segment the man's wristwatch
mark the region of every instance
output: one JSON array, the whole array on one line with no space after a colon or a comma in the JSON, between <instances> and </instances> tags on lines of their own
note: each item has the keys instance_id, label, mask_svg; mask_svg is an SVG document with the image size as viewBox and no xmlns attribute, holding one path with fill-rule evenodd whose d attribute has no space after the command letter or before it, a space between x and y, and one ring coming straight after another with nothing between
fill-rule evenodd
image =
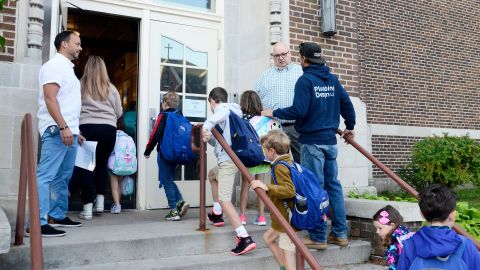
<instances>
[{"instance_id":1,"label":"man's wristwatch","mask_svg":"<svg viewBox=\"0 0 480 270\"><path fill-rule=\"evenodd\" d=\"M59 127L59 130L62 131L69 128L67 124L66 126L63 127Z\"/></svg>"}]
</instances>

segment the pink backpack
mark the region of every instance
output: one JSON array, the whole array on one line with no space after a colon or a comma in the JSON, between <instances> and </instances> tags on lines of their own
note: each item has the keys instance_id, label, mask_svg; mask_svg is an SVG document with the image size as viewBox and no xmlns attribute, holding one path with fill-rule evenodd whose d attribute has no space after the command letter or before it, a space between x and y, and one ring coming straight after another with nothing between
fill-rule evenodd
<instances>
[{"instance_id":1,"label":"pink backpack","mask_svg":"<svg viewBox=\"0 0 480 270\"><path fill-rule=\"evenodd\" d=\"M116 175L125 176L133 174L137 171L137 166L136 147L134 142L132 138L124 132L120 130L117 130L115 147L109 158L107 167L112 170L112 173Z\"/></svg>"}]
</instances>

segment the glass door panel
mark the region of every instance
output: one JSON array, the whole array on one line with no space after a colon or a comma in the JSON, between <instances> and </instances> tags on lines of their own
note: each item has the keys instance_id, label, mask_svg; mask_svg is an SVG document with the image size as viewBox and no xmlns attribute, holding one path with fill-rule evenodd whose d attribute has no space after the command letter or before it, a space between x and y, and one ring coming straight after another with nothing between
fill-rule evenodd
<instances>
[{"instance_id":1,"label":"glass door panel","mask_svg":"<svg viewBox=\"0 0 480 270\"><path fill-rule=\"evenodd\" d=\"M162 96L169 91L174 91L180 96L181 100L179 108L191 123L202 123L211 112L207 105L208 89L217 86L217 30L157 21L152 21L151 28L150 58L152 62L150 68L149 110L159 111ZM175 173L175 180L185 200L193 206L198 206L199 192L199 166L197 159L190 164L182 166L177 166ZM158 168L156 164L156 158L153 152L147 166L147 209L168 207L164 190L158 188ZM207 168L213 167L216 162L212 149L208 148ZM207 202L211 202L210 192L207 192ZM209 190L209 184L207 180L207 191Z\"/></svg>"}]
</instances>

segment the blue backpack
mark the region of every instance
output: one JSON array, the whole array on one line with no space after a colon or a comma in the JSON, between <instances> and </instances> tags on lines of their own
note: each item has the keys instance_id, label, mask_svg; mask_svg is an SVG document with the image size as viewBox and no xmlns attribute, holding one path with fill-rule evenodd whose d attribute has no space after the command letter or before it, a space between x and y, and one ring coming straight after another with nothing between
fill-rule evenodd
<instances>
[{"instance_id":1,"label":"blue backpack","mask_svg":"<svg viewBox=\"0 0 480 270\"><path fill-rule=\"evenodd\" d=\"M469 270L462 258L465 248L467 241L465 237L459 235L462 240L462 243L457 249L454 253L446 257L442 257L422 258L418 256L414 259L409 269L410 270L425 270L429 269L448 270Z\"/></svg>"},{"instance_id":2,"label":"blue backpack","mask_svg":"<svg viewBox=\"0 0 480 270\"><path fill-rule=\"evenodd\" d=\"M164 159L173 163L180 164L186 164L190 162L196 158L195 154L191 148L190 136L192 127L191 123L184 116L177 114L178 110L177 110L173 112L163 112L167 117L164 133L162 140L160 149L161 154Z\"/></svg>"},{"instance_id":3,"label":"blue backpack","mask_svg":"<svg viewBox=\"0 0 480 270\"><path fill-rule=\"evenodd\" d=\"M265 158L259 138L255 130L249 122L249 121L238 116L238 115L231 111L229 115L229 119L231 140L231 148L246 167L254 167L258 165L263 163ZM216 127L219 132L224 133L218 125Z\"/></svg>"},{"instance_id":4,"label":"blue backpack","mask_svg":"<svg viewBox=\"0 0 480 270\"><path fill-rule=\"evenodd\" d=\"M327 193L319 184L315 175L311 171L297 163L293 166L284 161L277 161L272 166L271 174L274 182L277 186L277 181L274 173L274 169L279 163L285 166L289 169L293 183L295 187L295 193L294 202L295 206L292 212L291 223L292 225L301 230L306 230L313 229L324 223L326 221L329 210L329 198Z\"/></svg>"}]
</instances>

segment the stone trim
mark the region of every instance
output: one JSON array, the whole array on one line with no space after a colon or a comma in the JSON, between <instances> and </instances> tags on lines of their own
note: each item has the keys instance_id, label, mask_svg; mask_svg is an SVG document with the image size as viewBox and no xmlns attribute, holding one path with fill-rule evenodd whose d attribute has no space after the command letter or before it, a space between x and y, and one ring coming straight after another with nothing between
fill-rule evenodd
<instances>
[{"instance_id":1,"label":"stone trim","mask_svg":"<svg viewBox=\"0 0 480 270\"><path fill-rule=\"evenodd\" d=\"M42 50L43 32L44 13L43 6L43 0L30 0L29 5L27 37L27 56L30 57L31 61L41 63Z\"/></svg>"},{"instance_id":2,"label":"stone trim","mask_svg":"<svg viewBox=\"0 0 480 270\"><path fill-rule=\"evenodd\" d=\"M462 136L467 135L471 138L476 140L480 139L480 130L457 129L453 128L445 128L427 127L409 126L393 125L373 124L369 124L372 135L385 136L390 136L413 137L427 137L435 135L443 136L443 133L447 133L452 136Z\"/></svg>"}]
</instances>

